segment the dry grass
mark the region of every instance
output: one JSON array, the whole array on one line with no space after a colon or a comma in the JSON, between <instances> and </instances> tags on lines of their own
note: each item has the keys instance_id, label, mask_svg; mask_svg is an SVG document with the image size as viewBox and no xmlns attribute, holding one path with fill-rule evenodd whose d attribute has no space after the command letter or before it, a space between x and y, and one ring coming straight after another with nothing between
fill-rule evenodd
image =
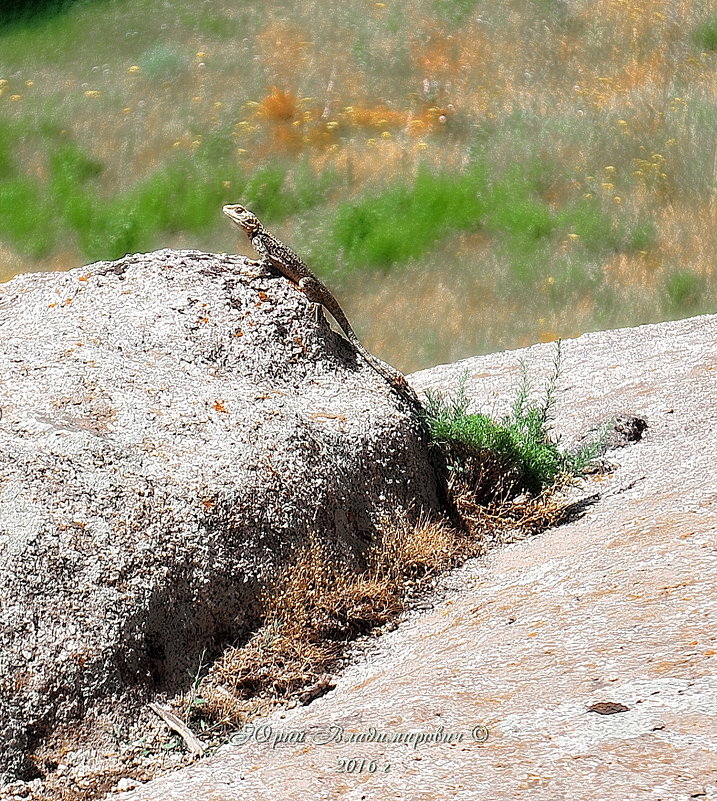
<instances>
[{"instance_id":1,"label":"dry grass","mask_svg":"<svg viewBox=\"0 0 717 801\"><path fill-rule=\"evenodd\" d=\"M433 579L469 558L486 553L490 548L531 536L561 521L568 507L554 494L512 499L492 483L500 473L496 465L484 461L481 468L474 462L461 481L452 480L448 489L464 525L454 528L439 520L424 520L412 525L406 520L386 522L380 540L367 552L365 570L353 573L332 558L316 539L301 551L294 563L266 594L263 625L242 644L227 649L204 677L197 676L193 688L174 700L175 713L200 735L205 745L218 745L246 722L285 704L306 703L331 687L330 674L338 669L353 638L395 621L414 599L431 587ZM83 775L80 787L66 776L51 772L45 779L41 799L67 801L104 797L123 776L145 782L163 771L177 768L178 761L143 760L143 749L160 755L166 747L180 748L178 738L168 735L153 717L137 730L137 740L113 762L111 755L118 745L101 729L81 727L46 748L45 758L56 760L57 756L91 741L100 753L109 752Z\"/></svg>"},{"instance_id":2,"label":"dry grass","mask_svg":"<svg viewBox=\"0 0 717 801\"><path fill-rule=\"evenodd\" d=\"M502 467L486 458L470 463L469 469L449 482L449 494L461 524L453 527L443 520L423 520L413 525L406 520L386 521L380 538L367 554L365 570L357 572L334 560L315 538L267 593L263 624L245 643L229 648L213 666L196 691L202 698L202 705L196 708L195 723L227 733L278 704L301 701L302 694L325 681L328 674L336 670L351 641L396 619L411 600L429 588L436 577L472 557L484 554L490 548L537 534L562 520L569 506L553 491L534 496L511 497L507 482L500 479ZM185 713L190 717L190 705L185 704Z\"/></svg>"},{"instance_id":3,"label":"dry grass","mask_svg":"<svg viewBox=\"0 0 717 801\"><path fill-rule=\"evenodd\" d=\"M306 703L331 687L330 674L338 669L353 638L395 621L414 599L431 588L433 579L471 557L482 555L491 548L533 535L561 521L568 508L556 493L530 497L512 498L500 479L500 466L487 460L470 463L461 480L453 478L448 489L463 524L455 528L440 520L423 520L413 525L407 520L385 521L382 536L367 553L365 570L352 573L314 539L297 556L295 562L265 595L264 622L244 643L227 649L202 678L198 673L192 688L174 701L175 713L200 735L205 745L218 745L246 722L285 704ZM68 801L104 797L123 776L147 781L166 769L177 768L178 762L147 761L140 756L143 749L161 754L163 748L179 746L153 719L145 728L132 749L123 751L116 764L110 758L101 760L83 777L81 789L66 777L52 773L46 777L42 799ZM99 752L116 750L116 743L93 740L98 731L77 729L63 751L79 748L81 743L94 742ZM48 749L49 758L56 759L58 750Z\"/></svg>"}]
</instances>

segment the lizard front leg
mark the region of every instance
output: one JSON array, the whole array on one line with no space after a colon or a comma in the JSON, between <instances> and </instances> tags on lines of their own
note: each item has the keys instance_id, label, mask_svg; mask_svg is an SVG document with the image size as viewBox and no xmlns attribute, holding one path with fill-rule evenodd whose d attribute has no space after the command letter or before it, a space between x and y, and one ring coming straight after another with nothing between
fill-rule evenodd
<instances>
[{"instance_id":1,"label":"lizard front leg","mask_svg":"<svg viewBox=\"0 0 717 801\"><path fill-rule=\"evenodd\" d=\"M316 287L321 285L315 279L308 277L302 277L298 283L298 288L312 304L312 309L315 321L319 325L326 324L326 319L324 313L324 303L322 299L322 292Z\"/></svg>"},{"instance_id":2,"label":"lizard front leg","mask_svg":"<svg viewBox=\"0 0 717 801\"><path fill-rule=\"evenodd\" d=\"M318 291L315 285L319 283L310 277L306 276L300 279L294 270L289 270L284 262L268 253L265 258L267 263L272 266L286 278L291 284L297 287L305 296L310 301L314 318L319 325L326 322L322 309L323 304L320 291L320 284Z\"/></svg>"}]
</instances>

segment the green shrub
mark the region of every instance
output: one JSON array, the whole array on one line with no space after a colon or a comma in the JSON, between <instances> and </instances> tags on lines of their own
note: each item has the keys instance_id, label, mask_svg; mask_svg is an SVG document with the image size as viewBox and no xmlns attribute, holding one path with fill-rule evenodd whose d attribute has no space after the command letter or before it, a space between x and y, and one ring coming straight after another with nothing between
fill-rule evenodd
<instances>
[{"instance_id":1,"label":"green shrub","mask_svg":"<svg viewBox=\"0 0 717 801\"><path fill-rule=\"evenodd\" d=\"M205 5L201 7L191 6L192 13L187 15L198 32L204 35L219 37L223 39L236 39L246 35L247 24L249 15L240 7L231 7L231 17L226 15L223 8L214 8L210 5Z\"/></svg>"},{"instance_id":2,"label":"green shrub","mask_svg":"<svg viewBox=\"0 0 717 801\"><path fill-rule=\"evenodd\" d=\"M101 203L96 199L92 202L83 226L79 229L81 246L88 257L95 259L114 259L131 252L148 250L158 245L158 235L163 232L200 231L215 222L226 192L219 179L206 176L203 172L201 161L180 160L162 168L122 195L107 203Z\"/></svg>"},{"instance_id":3,"label":"green shrub","mask_svg":"<svg viewBox=\"0 0 717 801\"><path fill-rule=\"evenodd\" d=\"M333 239L336 249L342 252L346 265L350 268L369 266L387 267L420 256L449 230L469 230L478 228L486 208L484 196L486 184L485 169L475 165L471 170L457 174L435 174L424 168L419 170L412 185L402 183L366 197L361 200L339 205L333 225Z\"/></svg>"},{"instance_id":4,"label":"green shrub","mask_svg":"<svg viewBox=\"0 0 717 801\"><path fill-rule=\"evenodd\" d=\"M93 208L86 227L79 231L81 247L90 260L110 260L122 257L126 254L145 250L142 221L136 210L116 202L109 205L96 204Z\"/></svg>"},{"instance_id":5,"label":"green shrub","mask_svg":"<svg viewBox=\"0 0 717 801\"><path fill-rule=\"evenodd\" d=\"M672 312L688 312L694 310L702 300L703 286L701 279L692 272L684 270L672 273L665 282L665 292L668 304Z\"/></svg>"},{"instance_id":6,"label":"green shrub","mask_svg":"<svg viewBox=\"0 0 717 801\"><path fill-rule=\"evenodd\" d=\"M49 154L48 170L49 174L49 186L53 201L61 203L71 196L87 190L86 184L100 175L103 169L102 164L90 158L73 142L63 142L53 147Z\"/></svg>"},{"instance_id":7,"label":"green shrub","mask_svg":"<svg viewBox=\"0 0 717 801\"><path fill-rule=\"evenodd\" d=\"M87 155L76 143L66 139L61 129L49 125L27 133L14 124L0 122L0 211L3 222L1 236L21 252L36 257L48 256L59 236L74 235L85 257L92 259L113 259L138 250L146 250L159 245L161 233L200 232L217 223L222 203L239 199L248 204L264 219L273 220L311 208L323 201L337 179L334 172L319 174L303 163L291 172L286 164L270 165L258 170L247 180L235 164L230 139L219 135L211 136L192 156L165 161L157 170L128 189L109 198L104 197L99 184L104 165ZM20 175L14 157L15 144L26 137L39 137L47 154L47 181ZM38 225L39 219L52 220L51 224Z\"/></svg>"},{"instance_id":8,"label":"green shrub","mask_svg":"<svg viewBox=\"0 0 717 801\"><path fill-rule=\"evenodd\" d=\"M281 219L293 214L300 213L316 206L325 201L336 180L336 172L317 173L305 163L301 163L291 172L287 164L269 165L258 169L247 179L240 192L236 189L234 194L241 195L242 203L247 205L263 220L269 221Z\"/></svg>"},{"instance_id":9,"label":"green shrub","mask_svg":"<svg viewBox=\"0 0 717 801\"><path fill-rule=\"evenodd\" d=\"M703 50L713 51L717 50L717 14L705 20L697 26L693 33L693 40L696 45Z\"/></svg>"},{"instance_id":10,"label":"green shrub","mask_svg":"<svg viewBox=\"0 0 717 801\"><path fill-rule=\"evenodd\" d=\"M578 235L583 246L590 252L596 254L603 254L607 251L620 249L620 237L612 222L602 209L598 201L594 199L581 199L563 210L558 216L562 228L568 233L574 233Z\"/></svg>"},{"instance_id":11,"label":"green shrub","mask_svg":"<svg viewBox=\"0 0 717 801\"><path fill-rule=\"evenodd\" d=\"M338 183L339 179L338 173L333 169L328 169L318 173L311 168L306 162L302 162L287 178L285 187L289 205L289 213L298 213L314 208L327 200L329 194Z\"/></svg>"},{"instance_id":12,"label":"green shrub","mask_svg":"<svg viewBox=\"0 0 717 801\"><path fill-rule=\"evenodd\" d=\"M53 14L62 10L70 4L73 0L0 0L0 26L32 19L34 17Z\"/></svg>"},{"instance_id":13,"label":"green shrub","mask_svg":"<svg viewBox=\"0 0 717 801\"><path fill-rule=\"evenodd\" d=\"M510 235L528 239L539 239L549 234L553 230L554 224L550 211L541 201L531 198L521 198L506 196L493 197L493 206L486 219L486 227L490 230L500 231Z\"/></svg>"},{"instance_id":14,"label":"green shrub","mask_svg":"<svg viewBox=\"0 0 717 801\"><path fill-rule=\"evenodd\" d=\"M509 167L500 178L491 184L488 196L488 207L484 224L487 229L529 240L537 240L551 233L555 225L550 209L539 197L543 176L543 168L534 161L529 161L520 165Z\"/></svg>"},{"instance_id":15,"label":"green shrub","mask_svg":"<svg viewBox=\"0 0 717 801\"><path fill-rule=\"evenodd\" d=\"M625 232L623 239L623 245L626 250L643 251L650 249L655 244L657 237L657 230L653 220L645 220L639 222L631 229Z\"/></svg>"},{"instance_id":16,"label":"green shrub","mask_svg":"<svg viewBox=\"0 0 717 801\"><path fill-rule=\"evenodd\" d=\"M463 25L474 10L477 4L477 0L434 0L434 7L437 15L452 25Z\"/></svg>"},{"instance_id":17,"label":"green shrub","mask_svg":"<svg viewBox=\"0 0 717 801\"><path fill-rule=\"evenodd\" d=\"M10 130L0 122L0 181L8 178L14 174L15 170L12 152Z\"/></svg>"},{"instance_id":18,"label":"green shrub","mask_svg":"<svg viewBox=\"0 0 717 801\"><path fill-rule=\"evenodd\" d=\"M560 449L558 442L551 437L550 429L561 365L561 342L557 341L553 370L538 402L530 402L531 387L525 366L521 362L521 379L510 413L497 421L483 414L467 412L469 401L466 391L467 372L461 377L456 394L447 398L439 393L426 393L426 417L434 442L448 453L449 468L460 470L463 465L456 463L455 454L461 460L489 460L498 458L501 479L509 479L511 493L526 491L536 494L558 482L562 476L579 474L596 454L600 444L591 441L577 453L572 454Z\"/></svg>"},{"instance_id":19,"label":"green shrub","mask_svg":"<svg viewBox=\"0 0 717 801\"><path fill-rule=\"evenodd\" d=\"M17 249L38 259L50 253L55 243L53 218L44 213L44 202L37 182L30 179L17 177L0 182L0 215L3 237L12 243Z\"/></svg>"}]
</instances>

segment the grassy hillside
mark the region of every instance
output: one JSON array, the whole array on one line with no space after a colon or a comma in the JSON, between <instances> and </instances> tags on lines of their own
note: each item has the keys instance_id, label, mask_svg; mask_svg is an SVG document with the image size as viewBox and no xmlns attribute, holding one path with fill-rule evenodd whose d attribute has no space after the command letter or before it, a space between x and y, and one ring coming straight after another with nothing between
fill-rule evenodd
<instances>
[{"instance_id":1,"label":"grassy hillside","mask_svg":"<svg viewBox=\"0 0 717 801\"><path fill-rule=\"evenodd\" d=\"M0 269L4 278L24 269L60 269L163 245L249 251L218 211L224 201L246 202L335 287L367 345L406 371L476 353L603 328L715 311L717 152L717 11L705 0L424 0L344 3L303 0L262 4L143 0L79 0L59 14L0 29Z\"/></svg>"}]
</instances>

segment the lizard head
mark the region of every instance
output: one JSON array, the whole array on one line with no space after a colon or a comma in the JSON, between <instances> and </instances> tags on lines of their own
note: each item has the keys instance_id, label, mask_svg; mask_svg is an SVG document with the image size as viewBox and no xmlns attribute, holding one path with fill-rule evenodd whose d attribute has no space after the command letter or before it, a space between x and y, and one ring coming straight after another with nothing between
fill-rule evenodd
<instances>
[{"instance_id":1,"label":"lizard head","mask_svg":"<svg viewBox=\"0 0 717 801\"><path fill-rule=\"evenodd\" d=\"M224 205L222 209L223 213L236 224L245 230L246 234L250 236L262 228L261 224L258 218L248 209L238 204Z\"/></svg>"}]
</instances>

